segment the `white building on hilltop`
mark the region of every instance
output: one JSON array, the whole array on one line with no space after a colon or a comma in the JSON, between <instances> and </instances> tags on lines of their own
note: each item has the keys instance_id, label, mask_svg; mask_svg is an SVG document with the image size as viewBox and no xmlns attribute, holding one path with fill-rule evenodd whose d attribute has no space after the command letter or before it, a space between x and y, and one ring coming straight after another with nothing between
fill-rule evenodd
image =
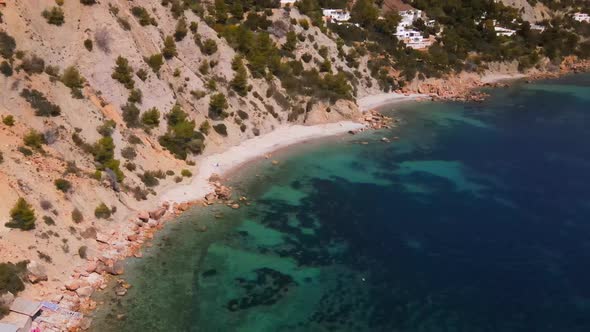
<instances>
[{"instance_id":1,"label":"white building on hilltop","mask_svg":"<svg viewBox=\"0 0 590 332\"><path fill-rule=\"evenodd\" d=\"M583 22L590 23L590 15L585 13L578 12L573 15L573 19L579 22Z\"/></svg>"},{"instance_id":2,"label":"white building on hilltop","mask_svg":"<svg viewBox=\"0 0 590 332\"><path fill-rule=\"evenodd\" d=\"M343 22L349 21L351 17L349 12L346 11L342 9L322 9L323 16L326 21Z\"/></svg>"},{"instance_id":3,"label":"white building on hilltop","mask_svg":"<svg viewBox=\"0 0 590 332\"><path fill-rule=\"evenodd\" d=\"M400 11L401 20L397 27L395 35L401 42L414 49L425 49L431 46L434 41L434 37L424 38L423 33L420 31L413 29L413 25L416 20L425 18L421 10L406 10L404 11ZM434 26L435 22L432 20L425 20L428 26Z\"/></svg>"},{"instance_id":4,"label":"white building on hilltop","mask_svg":"<svg viewBox=\"0 0 590 332\"><path fill-rule=\"evenodd\" d=\"M515 35L516 33L516 31L514 30L498 26L495 26L494 28L496 35L501 36L505 36L510 37Z\"/></svg>"},{"instance_id":5,"label":"white building on hilltop","mask_svg":"<svg viewBox=\"0 0 590 332\"><path fill-rule=\"evenodd\" d=\"M286 5L293 6L295 4L296 0L280 0L281 7L282 6L288 6Z\"/></svg>"}]
</instances>

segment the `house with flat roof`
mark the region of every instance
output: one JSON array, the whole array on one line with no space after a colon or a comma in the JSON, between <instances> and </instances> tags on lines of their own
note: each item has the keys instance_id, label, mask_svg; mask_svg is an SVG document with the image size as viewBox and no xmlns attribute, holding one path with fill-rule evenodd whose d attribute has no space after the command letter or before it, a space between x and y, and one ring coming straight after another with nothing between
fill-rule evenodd
<instances>
[{"instance_id":1,"label":"house with flat roof","mask_svg":"<svg viewBox=\"0 0 590 332\"><path fill-rule=\"evenodd\" d=\"M328 21L341 22L345 22L349 21L351 17L349 12L343 9L322 9L324 20Z\"/></svg>"},{"instance_id":2,"label":"house with flat roof","mask_svg":"<svg viewBox=\"0 0 590 332\"><path fill-rule=\"evenodd\" d=\"M590 14L578 12L573 14L573 19L579 22L583 22L590 23Z\"/></svg>"}]
</instances>

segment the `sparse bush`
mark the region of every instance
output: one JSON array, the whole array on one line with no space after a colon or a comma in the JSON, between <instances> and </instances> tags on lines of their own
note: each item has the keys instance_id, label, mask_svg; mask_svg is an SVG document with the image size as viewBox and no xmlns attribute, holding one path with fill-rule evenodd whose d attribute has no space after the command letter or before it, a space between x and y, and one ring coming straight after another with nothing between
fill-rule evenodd
<instances>
[{"instance_id":1,"label":"sparse bush","mask_svg":"<svg viewBox=\"0 0 590 332\"><path fill-rule=\"evenodd\" d=\"M207 55L211 55L215 53L218 49L217 45L215 41L211 39L207 39L201 44L199 44L199 46L202 52Z\"/></svg>"},{"instance_id":2,"label":"sparse bush","mask_svg":"<svg viewBox=\"0 0 590 332\"><path fill-rule=\"evenodd\" d=\"M217 124L213 126L213 129L219 134L223 136L227 136L227 128L225 124L221 123L222 124Z\"/></svg>"},{"instance_id":3,"label":"sparse bush","mask_svg":"<svg viewBox=\"0 0 590 332\"><path fill-rule=\"evenodd\" d=\"M80 0L80 3L86 5L92 5L96 4L96 0Z\"/></svg>"},{"instance_id":4,"label":"sparse bush","mask_svg":"<svg viewBox=\"0 0 590 332\"><path fill-rule=\"evenodd\" d=\"M181 169L181 175L184 177L192 177L192 175L193 175L191 171L187 169L183 169L182 171Z\"/></svg>"},{"instance_id":5,"label":"sparse bush","mask_svg":"<svg viewBox=\"0 0 590 332\"><path fill-rule=\"evenodd\" d=\"M35 150L40 151L42 150L42 146L45 142L43 135L35 130L31 130L23 137L23 141L25 145Z\"/></svg>"},{"instance_id":6,"label":"sparse bush","mask_svg":"<svg viewBox=\"0 0 590 332\"><path fill-rule=\"evenodd\" d=\"M100 203L95 209L95 211L94 213L96 218L101 219L107 219L111 217L111 209L109 209L104 203Z\"/></svg>"},{"instance_id":7,"label":"sparse bush","mask_svg":"<svg viewBox=\"0 0 590 332\"><path fill-rule=\"evenodd\" d=\"M194 98L198 100L206 96L208 94L204 91L200 90L193 90L189 92Z\"/></svg>"},{"instance_id":8,"label":"sparse bush","mask_svg":"<svg viewBox=\"0 0 590 332\"><path fill-rule=\"evenodd\" d=\"M171 36L167 36L164 41L164 47L162 51L162 55L163 55L165 59L170 59L175 56L177 55L176 45L173 37Z\"/></svg>"},{"instance_id":9,"label":"sparse bush","mask_svg":"<svg viewBox=\"0 0 590 332\"><path fill-rule=\"evenodd\" d=\"M4 226L11 228L15 228L23 230L31 230L35 228L35 223L36 219L35 212L30 204L23 198L19 198L17 202L10 212L11 221L7 222Z\"/></svg>"},{"instance_id":10,"label":"sparse bush","mask_svg":"<svg viewBox=\"0 0 590 332\"><path fill-rule=\"evenodd\" d=\"M137 18L139 23L143 26L152 25L157 26L157 22L155 18L151 17L148 11L144 8L140 6L135 6L131 8L131 13Z\"/></svg>"},{"instance_id":11,"label":"sparse bush","mask_svg":"<svg viewBox=\"0 0 590 332\"><path fill-rule=\"evenodd\" d=\"M53 208L53 206L51 202L47 200L41 200L40 203L41 208L46 211Z\"/></svg>"},{"instance_id":12,"label":"sparse bush","mask_svg":"<svg viewBox=\"0 0 590 332\"><path fill-rule=\"evenodd\" d=\"M24 58L20 66L20 68L24 70L27 73L31 75L34 74L42 74L45 68L45 63L43 59L38 56L34 54L31 54L31 55Z\"/></svg>"},{"instance_id":13,"label":"sparse bush","mask_svg":"<svg viewBox=\"0 0 590 332\"><path fill-rule=\"evenodd\" d=\"M47 254L38 250L37 249L37 253L39 258L40 259L48 263L50 263L52 262L52 258Z\"/></svg>"},{"instance_id":14,"label":"sparse bush","mask_svg":"<svg viewBox=\"0 0 590 332\"><path fill-rule=\"evenodd\" d=\"M135 163L130 162L126 162L124 165L125 168L130 171L135 171L137 167Z\"/></svg>"},{"instance_id":15,"label":"sparse bush","mask_svg":"<svg viewBox=\"0 0 590 332\"><path fill-rule=\"evenodd\" d=\"M144 58L144 60L152 69L154 73L160 72L159 71L164 62L163 59L163 55L160 53L156 54L154 54L149 57Z\"/></svg>"},{"instance_id":16,"label":"sparse bush","mask_svg":"<svg viewBox=\"0 0 590 332\"><path fill-rule=\"evenodd\" d=\"M82 212L77 208L74 208L74 210L72 210L71 215L72 221L77 224L81 223L84 219Z\"/></svg>"},{"instance_id":17,"label":"sparse bush","mask_svg":"<svg viewBox=\"0 0 590 332\"><path fill-rule=\"evenodd\" d=\"M28 157L33 155L33 151L23 146L21 146L16 149L24 155L24 156Z\"/></svg>"},{"instance_id":18,"label":"sparse bush","mask_svg":"<svg viewBox=\"0 0 590 332\"><path fill-rule=\"evenodd\" d=\"M14 126L15 122L13 115L6 115L8 116L3 116L2 119L3 124L10 127Z\"/></svg>"},{"instance_id":19,"label":"sparse bush","mask_svg":"<svg viewBox=\"0 0 590 332\"><path fill-rule=\"evenodd\" d=\"M96 43L98 48L107 54L110 53L110 37L109 33L107 29L103 27L97 30L94 35L94 39Z\"/></svg>"},{"instance_id":20,"label":"sparse bush","mask_svg":"<svg viewBox=\"0 0 590 332\"><path fill-rule=\"evenodd\" d=\"M132 160L137 156L137 154L135 150L132 146L127 146L121 150L121 153L122 157L127 159Z\"/></svg>"},{"instance_id":21,"label":"sparse bush","mask_svg":"<svg viewBox=\"0 0 590 332\"><path fill-rule=\"evenodd\" d=\"M155 186L159 185L159 181L154 171L146 171L142 174L138 175L142 182L148 187L155 187Z\"/></svg>"},{"instance_id":22,"label":"sparse bush","mask_svg":"<svg viewBox=\"0 0 590 332\"><path fill-rule=\"evenodd\" d=\"M34 89L33 90L23 89L20 95L35 109L35 115L40 116L57 116L61 114L61 110L59 106L52 103L48 101L46 97L39 91Z\"/></svg>"},{"instance_id":23,"label":"sparse bush","mask_svg":"<svg viewBox=\"0 0 590 332\"><path fill-rule=\"evenodd\" d=\"M13 75L13 70L11 65L6 61L2 61L0 64L0 71L4 76L8 77Z\"/></svg>"},{"instance_id":24,"label":"sparse bush","mask_svg":"<svg viewBox=\"0 0 590 332\"><path fill-rule=\"evenodd\" d=\"M42 16L47 20L47 23L58 26L61 26L64 22L64 13L63 11L60 7L54 6L50 9L46 9L42 12Z\"/></svg>"},{"instance_id":25,"label":"sparse bush","mask_svg":"<svg viewBox=\"0 0 590 332\"><path fill-rule=\"evenodd\" d=\"M56 79L60 77L60 70L59 66L55 66L49 65L45 67L45 73L49 76L53 83Z\"/></svg>"},{"instance_id":26,"label":"sparse bush","mask_svg":"<svg viewBox=\"0 0 590 332\"><path fill-rule=\"evenodd\" d=\"M133 134L129 136L128 141L129 143L134 145L141 144L142 144L142 142L140 138L137 135Z\"/></svg>"},{"instance_id":27,"label":"sparse bush","mask_svg":"<svg viewBox=\"0 0 590 332\"><path fill-rule=\"evenodd\" d=\"M84 46L90 53L93 49L93 44L92 40L88 39L87 38L84 42Z\"/></svg>"},{"instance_id":28,"label":"sparse bush","mask_svg":"<svg viewBox=\"0 0 590 332\"><path fill-rule=\"evenodd\" d=\"M49 226L54 226L56 224L54 220L54 219L49 216L45 216L42 218L45 224Z\"/></svg>"},{"instance_id":29,"label":"sparse bush","mask_svg":"<svg viewBox=\"0 0 590 332\"><path fill-rule=\"evenodd\" d=\"M98 127L97 128L97 132L103 136L111 136L115 129L116 125L115 121L111 120L108 120Z\"/></svg>"},{"instance_id":30,"label":"sparse bush","mask_svg":"<svg viewBox=\"0 0 590 332\"><path fill-rule=\"evenodd\" d=\"M127 89L133 89L135 83L133 79L133 68L129 64L127 59L121 56L116 59L116 65L113 73L111 77L116 80L123 84Z\"/></svg>"},{"instance_id":31,"label":"sparse bush","mask_svg":"<svg viewBox=\"0 0 590 332\"><path fill-rule=\"evenodd\" d=\"M208 135L210 131L211 125L210 127L210 123L206 120L199 126L199 131L203 133L204 135Z\"/></svg>"},{"instance_id":32,"label":"sparse bush","mask_svg":"<svg viewBox=\"0 0 590 332\"><path fill-rule=\"evenodd\" d=\"M136 73L137 76L143 81L144 81L148 78L148 74L146 70L142 68L140 68Z\"/></svg>"},{"instance_id":33,"label":"sparse bush","mask_svg":"<svg viewBox=\"0 0 590 332\"><path fill-rule=\"evenodd\" d=\"M54 183L57 189L65 193L67 193L71 188L71 184L69 181L62 178L54 180Z\"/></svg>"},{"instance_id":34,"label":"sparse bush","mask_svg":"<svg viewBox=\"0 0 590 332\"><path fill-rule=\"evenodd\" d=\"M72 66L65 68L61 77L61 81L63 84L71 89L80 89L82 88L85 81L83 77L81 75L76 67Z\"/></svg>"},{"instance_id":35,"label":"sparse bush","mask_svg":"<svg viewBox=\"0 0 590 332\"><path fill-rule=\"evenodd\" d=\"M301 58L305 63L309 63L311 61L312 57L309 53L304 53L301 57Z\"/></svg>"}]
</instances>

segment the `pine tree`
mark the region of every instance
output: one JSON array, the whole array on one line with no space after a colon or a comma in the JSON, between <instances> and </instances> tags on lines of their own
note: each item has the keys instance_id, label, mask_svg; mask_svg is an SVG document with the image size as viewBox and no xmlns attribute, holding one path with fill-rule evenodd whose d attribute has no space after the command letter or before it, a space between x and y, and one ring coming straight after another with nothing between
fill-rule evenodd
<instances>
[{"instance_id":1,"label":"pine tree","mask_svg":"<svg viewBox=\"0 0 590 332\"><path fill-rule=\"evenodd\" d=\"M35 212L30 204L23 198L19 198L17 202L14 207L10 210L11 221L6 223L5 226L11 228L17 228L23 230L31 230L35 228L35 223L36 219Z\"/></svg>"},{"instance_id":2,"label":"pine tree","mask_svg":"<svg viewBox=\"0 0 590 332\"><path fill-rule=\"evenodd\" d=\"M248 83L247 72L242 60L238 55L232 62L232 67L236 72L233 78L230 83L230 87L240 96L246 96L248 93Z\"/></svg>"}]
</instances>

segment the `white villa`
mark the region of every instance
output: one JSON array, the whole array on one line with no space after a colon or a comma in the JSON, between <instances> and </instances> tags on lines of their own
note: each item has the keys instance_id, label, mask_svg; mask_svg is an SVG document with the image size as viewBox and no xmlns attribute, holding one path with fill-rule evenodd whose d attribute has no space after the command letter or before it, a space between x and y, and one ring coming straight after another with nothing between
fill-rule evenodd
<instances>
[{"instance_id":1,"label":"white villa","mask_svg":"<svg viewBox=\"0 0 590 332\"><path fill-rule=\"evenodd\" d=\"M327 21L341 22L345 22L350 20L350 13L342 9L322 9L324 19Z\"/></svg>"},{"instance_id":2,"label":"white villa","mask_svg":"<svg viewBox=\"0 0 590 332\"><path fill-rule=\"evenodd\" d=\"M404 11L400 11L401 20L397 27L395 36L407 46L416 49L424 49L430 47L434 41L434 37L424 38L423 33L412 28L414 22L419 18L425 19L422 10L406 10ZM434 20L425 20L426 26L434 26Z\"/></svg>"},{"instance_id":3,"label":"white villa","mask_svg":"<svg viewBox=\"0 0 590 332\"><path fill-rule=\"evenodd\" d=\"M496 35L501 36L505 36L510 37L515 35L516 33L516 31L514 30L498 26L495 25L494 28Z\"/></svg>"},{"instance_id":4,"label":"white villa","mask_svg":"<svg viewBox=\"0 0 590 332\"><path fill-rule=\"evenodd\" d=\"M537 24L531 24L530 26L531 30L535 30L541 32L543 32L546 28L544 26Z\"/></svg>"},{"instance_id":5,"label":"white villa","mask_svg":"<svg viewBox=\"0 0 590 332\"><path fill-rule=\"evenodd\" d=\"M590 23L590 15L585 13L578 12L573 15L573 19L579 22L583 22Z\"/></svg>"}]
</instances>

